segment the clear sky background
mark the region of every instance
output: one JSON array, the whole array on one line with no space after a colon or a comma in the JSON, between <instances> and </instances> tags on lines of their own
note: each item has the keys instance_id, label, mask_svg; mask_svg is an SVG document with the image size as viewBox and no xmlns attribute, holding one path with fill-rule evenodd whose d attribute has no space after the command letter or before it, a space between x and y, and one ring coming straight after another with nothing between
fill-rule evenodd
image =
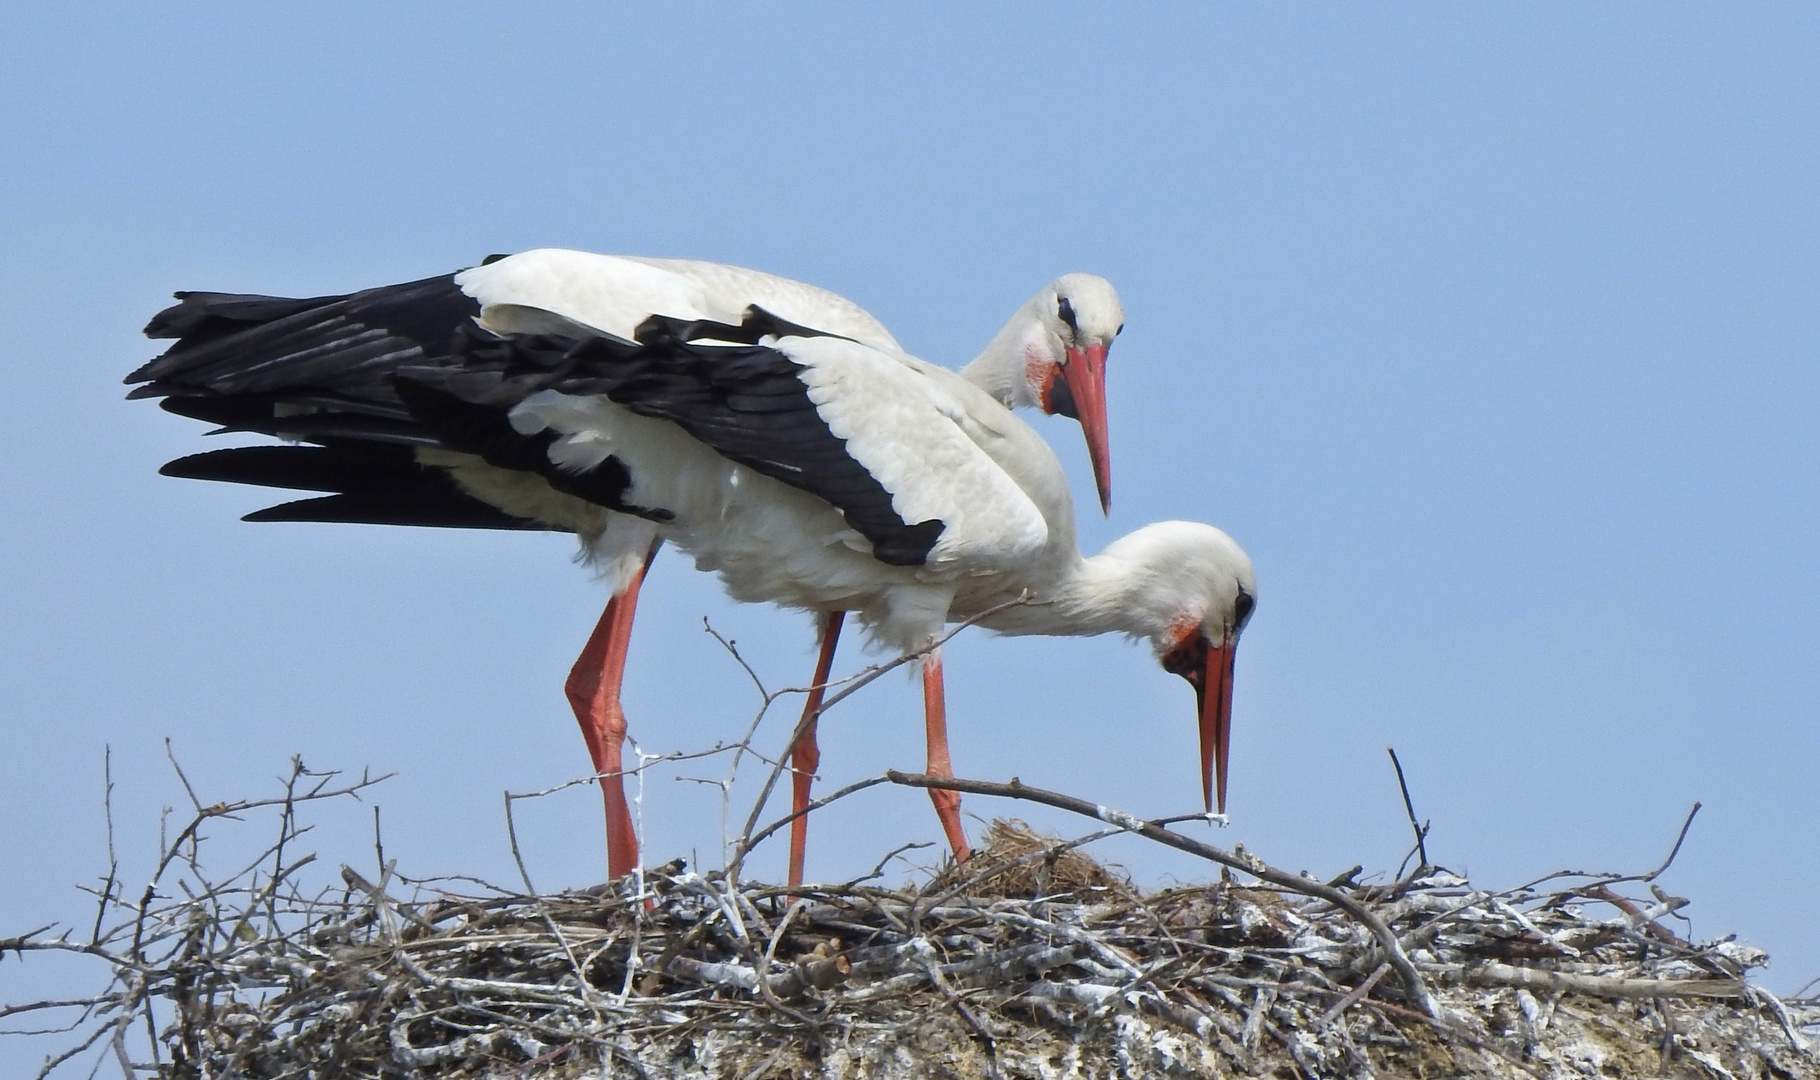
<instances>
[{"instance_id":1,"label":"clear sky background","mask_svg":"<svg viewBox=\"0 0 1820 1080\"><path fill-rule=\"evenodd\" d=\"M1315 874L1394 870L1410 840L1383 747L1401 752L1438 862L1500 886L1563 867L1642 869L1659 861L1693 800L1706 806L1665 886L1690 898L1695 937L1735 933L1775 954L1767 985L1788 992L1820 973L1819 594L1815 565L1820 329L1820 11L1799 5L1262 6L910 5L889 7L545 4L63 5L14 11L0 44L0 374L0 935L89 915L74 886L106 871L101 761L112 746L120 850L130 877L149 872L160 808L184 800L162 755L167 736L206 800L266 793L293 753L315 766L399 772L380 791L388 849L407 871L512 879L499 798L584 774L587 760L559 687L604 598L561 537L237 522L268 500L258 490L158 478L162 461L205 448L201 426L122 399L121 376L158 350L137 331L177 288L313 295L426 276L539 244L722 260L798 277L853 296L927 359L962 363L1047 279L1078 269L1113 279L1130 315L1110 362L1115 511L1098 516L1076 427L1034 417L1074 475L1086 548L1169 516L1214 521L1244 543L1258 566L1261 604L1239 654L1230 829L1211 838ZM969 632L947 650L957 771L1046 785L1150 816L1197 806L1191 691L1122 640L1004 641ZM634 733L651 750L697 749L740 728L757 705L745 677L701 630L708 616L775 686L806 681L814 636L803 615L727 604L714 582L668 551L646 592L627 690ZM921 762L920 694L894 675L828 718L822 765L830 784ZM922 793L880 788L815 822L810 876L855 875L896 843L940 836ZM526 855L541 887L589 884L604 872L597 801L579 788L525 809ZM661 774L645 797L649 855L718 858L714 791ZM0 1002L79 987L99 970L0 960ZM324 818L323 865L372 858L366 809ZM1152 884L1207 870L1137 844L1104 851ZM966 808L1083 832L1086 825L972 798ZM781 845L754 866L781 875Z\"/></svg>"}]
</instances>

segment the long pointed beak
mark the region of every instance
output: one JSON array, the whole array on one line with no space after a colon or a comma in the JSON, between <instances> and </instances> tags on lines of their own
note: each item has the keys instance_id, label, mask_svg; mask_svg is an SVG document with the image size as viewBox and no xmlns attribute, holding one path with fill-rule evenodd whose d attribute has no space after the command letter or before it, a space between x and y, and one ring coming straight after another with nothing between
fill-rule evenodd
<instances>
[{"instance_id":1,"label":"long pointed beak","mask_svg":"<svg viewBox=\"0 0 1820 1080\"><path fill-rule=\"evenodd\" d=\"M1225 811L1236 642L1229 639L1224 645L1207 647L1201 677L1196 682L1204 795L1209 810Z\"/></svg>"},{"instance_id":2,"label":"long pointed beak","mask_svg":"<svg viewBox=\"0 0 1820 1080\"><path fill-rule=\"evenodd\" d=\"M1076 414L1084 432L1103 512L1109 514L1111 483L1105 377L1107 345L1090 345L1084 348L1067 348L1063 374Z\"/></svg>"}]
</instances>

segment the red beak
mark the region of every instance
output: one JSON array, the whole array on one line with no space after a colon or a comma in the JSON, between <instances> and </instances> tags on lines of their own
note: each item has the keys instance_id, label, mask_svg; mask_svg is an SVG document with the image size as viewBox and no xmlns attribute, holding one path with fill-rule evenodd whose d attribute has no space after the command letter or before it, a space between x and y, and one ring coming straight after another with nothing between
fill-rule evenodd
<instances>
[{"instance_id":1,"label":"red beak","mask_svg":"<svg viewBox=\"0 0 1820 1080\"><path fill-rule=\"evenodd\" d=\"M1161 659L1165 669L1184 678L1194 686L1197 698L1204 797L1208 809L1224 813L1226 790L1236 636L1227 636L1223 644L1216 646L1198 632L1186 636Z\"/></svg>"},{"instance_id":2,"label":"red beak","mask_svg":"<svg viewBox=\"0 0 1820 1080\"><path fill-rule=\"evenodd\" d=\"M1103 512L1109 513L1111 484L1105 379L1106 345L1091 345L1084 348L1065 348L1067 362L1063 367L1063 376L1073 409L1072 413L1080 422L1085 436Z\"/></svg>"},{"instance_id":3,"label":"red beak","mask_svg":"<svg viewBox=\"0 0 1820 1080\"><path fill-rule=\"evenodd\" d=\"M1207 648L1202 676L1197 685L1204 795L1209 810L1225 811L1236 642L1228 640L1224 645Z\"/></svg>"}]
</instances>

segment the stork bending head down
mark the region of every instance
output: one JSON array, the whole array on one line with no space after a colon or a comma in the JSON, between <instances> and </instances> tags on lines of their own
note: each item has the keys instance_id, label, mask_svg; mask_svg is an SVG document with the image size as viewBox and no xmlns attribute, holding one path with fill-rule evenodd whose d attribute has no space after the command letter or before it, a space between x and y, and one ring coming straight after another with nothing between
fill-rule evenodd
<instances>
[{"instance_id":1,"label":"stork bending head down","mask_svg":"<svg viewBox=\"0 0 1820 1080\"><path fill-rule=\"evenodd\" d=\"M1115 632L1148 640L1163 668L1186 679L1196 692L1204 796L1207 808L1224 813L1236 645L1256 604L1257 588L1250 559L1227 534L1210 525L1182 520L1150 524L1115 541L1097 555L1077 561L1030 604L1015 605L980 619L981 625L1005 634L1081 636ZM955 617L967 618L967 608L956 608Z\"/></svg>"},{"instance_id":2,"label":"stork bending head down","mask_svg":"<svg viewBox=\"0 0 1820 1080\"><path fill-rule=\"evenodd\" d=\"M930 772L950 776L938 634L949 621L976 616L1001 633L1079 636L1116 633L1148 638L1166 668L1186 677L1198 689L1204 797L1223 808L1234 649L1257 597L1251 562L1230 538L1212 526L1188 522L1155 523L1086 558L1078 551L1067 479L1048 444L989 395L952 372L754 313L738 326L697 323L648 326L644 342L622 342L541 311L490 309L456 365L398 372L400 395L434 428L438 414L486 407L573 477L620 469L628 479L624 499L646 508L657 534L693 555L698 567L718 573L735 599L779 603L824 614L824 642L835 632L834 612L855 611L875 640L906 652L926 653L923 669ZM931 791L956 854L967 853L954 793ZM748 410L763 413L764 423L735 422ZM484 448L477 443L452 449L473 455ZM1027 593L1033 603L1002 607Z\"/></svg>"},{"instance_id":3,"label":"stork bending head down","mask_svg":"<svg viewBox=\"0 0 1820 1080\"><path fill-rule=\"evenodd\" d=\"M1100 564L1075 552L1066 481L1047 446L994 397L1080 415L1105 493L1103 351L1123 319L1109 285L1082 274L1058 280L1018 313L963 377L910 357L858 307L805 285L716 265L536 251L445 278L309 300L190 293L147 329L178 344L129 378L176 412L315 445L234 449L180 459L167 473L332 493L248 515L259 520L325 520L571 530L615 578L615 595L567 685L608 799L610 869L623 873L637 857L619 777L624 718L617 701L633 607L648 559L661 539L679 542L741 598L770 600L823 613L823 683L843 610L857 610L881 638L909 648L930 641L957 604L990 607L993 594L1087 582ZM939 656L924 664L932 755L945 751ZM1146 632L1098 611L1094 621L1007 632ZM784 314L751 304L738 324L722 321L729 289L772 301ZM814 752L812 732L797 754L799 802L805 801ZM943 817L958 852L966 849L952 806ZM620 334L609 325L666 306ZM794 839L793 880L800 877L801 830Z\"/></svg>"}]
</instances>

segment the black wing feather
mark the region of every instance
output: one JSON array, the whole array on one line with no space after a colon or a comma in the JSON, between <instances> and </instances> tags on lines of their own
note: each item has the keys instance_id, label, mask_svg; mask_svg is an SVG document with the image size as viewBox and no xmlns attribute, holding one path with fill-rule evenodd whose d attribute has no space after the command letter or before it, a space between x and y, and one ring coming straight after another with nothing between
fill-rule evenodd
<instances>
[{"instance_id":1,"label":"black wing feather","mask_svg":"<svg viewBox=\"0 0 1820 1080\"><path fill-rule=\"evenodd\" d=\"M548 528L500 511L462 491L444 471L417 466L412 448L449 448L479 453L491 463L544 474L558 489L616 509L662 518L664 512L620 504L630 478L617 460L582 475L557 471L544 452L549 439L527 440L513 433L500 415L457 417L446 402L415 402L432 415L430 424L398 395L392 376L403 364L449 366L451 344L480 308L446 276L343 295L302 299L204 292L178 293L178 303L155 316L145 330L149 337L177 339L166 353L127 376L137 387L128 397L162 397L165 410L218 425L221 431L252 432L318 444L312 447L266 447L195 455L166 465L167 475L333 492L328 497L292 503L251 514L247 520L360 522L510 529Z\"/></svg>"},{"instance_id":2,"label":"black wing feather","mask_svg":"<svg viewBox=\"0 0 1820 1080\"><path fill-rule=\"evenodd\" d=\"M742 342L764 337L781 322L755 307L741 327L653 318L639 329L643 342L627 342L607 334L578 337L550 334L499 336L475 326L464 329L454 348L457 369L402 367L396 385L417 416L432 424L414 392L439 393L500 414L532 394L547 389L574 395L602 395L640 414L674 422L721 455L831 502L853 527L873 543L875 557L893 565L922 565L945 526L939 519L907 523L894 510L890 493L847 452L845 441L832 433L809 398L801 366L778 348ZM696 343L709 336L741 343L728 345ZM746 404L753 396L763 403L756 409Z\"/></svg>"},{"instance_id":3,"label":"black wing feather","mask_svg":"<svg viewBox=\"0 0 1820 1080\"><path fill-rule=\"evenodd\" d=\"M390 491L382 493L367 492L294 501L244 515L242 520L250 522L305 522L371 524L500 530L555 531L548 525L511 516L481 501L462 496L466 500L445 498L441 493L425 491Z\"/></svg>"},{"instance_id":4,"label":"black wing feather","mask_svg":"<svg viewBox=\"0 0 1820 1080\"><path fill-rule=\"evenodd\" d=\"M673 518L668 510L635 505L623 498L633 479L621 460L611 457L593 469L579 472L560 468L551 461L548 451L557 436L549 431L528 437L516 431L507 420L508 406L502 408L495 402L472 402L445 388L432 385L433 375L442 369L420 369L415 379L400 376L395 385L398 393L425 425L434 430L444 446L478 456L492 466L539 474L555 489L595 504L660 522Z\"/></svg>"},{"instance_id":5,"label":"black wing feather","mask_svg":"<svg viewBox=\"0 0 1820 1080\"><path fill-rule=\"evenodd\" d=\"M344 295L300 300L212 293L179 293L179 303L154 317L146 329L148 336L178 338L166 353L127 376L127 383L150 382L226 395L269 392L332 391L363 399L388 400L390 373L401 363L444 354L459 328L479 313L478 304L455 285L452 274Z\"/></svg>"},{"instance_id":6,"label":"black wing feather","mask_svg":"<svg viewBox=\"0 0 1820 1080\"><path fill-rule=\"evenodd\" d=\"M162 475L299 490L335 493L329 497L297 501L254 512L245 521L317 521L524 530L548 529L542 524L508 515L462 491L445 471L419 465L408 450L380 443L353 443L324 446L266 446L223 449L179 458L159 469Z\"/></svg>"},{"instance_id":7,"label":"black wing feather","mask_svg":"<svg viewBox=\"0 0 1820 1080\"><path fill-rule=\"evenodd\" d=\"M557 489L596 504L661 521L669 511L627 503L632 477L617 458L584 473L559 469L549 460L550 433L522 436L506 420L511 408L541 390L606 397L639 414L674 422L723 456L831 502L890 565L921 565L945 527L940 520L907 523L894 511L890 493L851 456L810 402L800 365L764 340L821 334L753 307L739 325L652 317L631 342L549 315L551 333L496 335L477 327L478 305L445 276L344 295L302 299L200 292L178 294L179 303L152 318L147 335L177 340L167 352L128 376L136 397L163 396L165 409L221 426L319 444L189 457L166 467L173 474L332 493L250 514L248 520L352 521L499 528L538 528L464 494L444 472L415 466L412 447L442 447L473 454L496 466L539 474Z\"/></svg>"}]
</instances>

